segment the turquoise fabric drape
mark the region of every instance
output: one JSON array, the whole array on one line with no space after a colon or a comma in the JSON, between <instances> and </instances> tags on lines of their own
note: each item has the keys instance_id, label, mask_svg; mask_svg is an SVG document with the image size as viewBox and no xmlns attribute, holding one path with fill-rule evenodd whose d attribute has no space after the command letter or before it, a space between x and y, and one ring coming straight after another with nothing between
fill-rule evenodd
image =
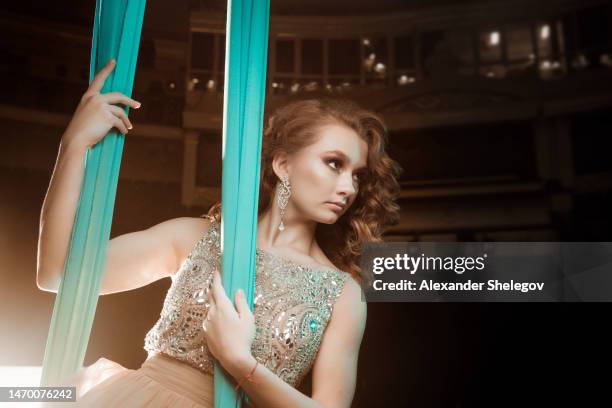
<instances>
[{"instance_id":1,"label":"turquoise fabric drape","mask_svg":"<svg viewBox=\"0 0 612 408\"><path fill-rule=\"evenodd\" d=\"M222 224L222 251L223 284L232 300L238 288L244 288L249 305L253 306L257 215L259 188L262 125L264 108L269 18L269 0L228 0L224 109L223 145ZM82 365L94 317L109 237L124 140L124 136L113 130L102 141L87 151L85 159L85 173L63 277L56 298L44 358L41 385L55 385L72 374ZM114 56L118 64L107 80L102 92L118 91L131 96L146 0L97 0L92 45L90 79ZM215 371L215 407L240 407L240 400L225 372L217 365Z\"/></svg>"},{"instance_id":2,"label":"turquoise fabric drape","mask_svg":"<svg viewBox=\"0 0 612 408\"><path fill-rule=\"evenodd\" d=\"M125 136L113 129L103 140L87 151L85 158L85 173L63 275L55 301L44 357L41 385L46 386L58 385L82 366L94 317L110 232L120 166ZM112 58L116 58L117 65L105 82L102 93L117 91L131 96L137 59L146 0L97 0L96 5L90 65L90 82L98 71Z\"/></svg>"},{"instance_id":3,"label":"turquoise fabric drape","mask_svg":"<svg viewBox=\"0 0 612 408\"><path fill-rule=\"evenodd\" d=\"M265 92L269 20L269 0L228 0L227 16L223 135L222 212L222 268L223 284L232 302L237 288L244 288L248 304L253 308L257 216L259 189L261 145ZM222 368L217 365L215 369L214 385L215 393L215 408L240 407L240 399Z\"/></svg>"}]
</instances>

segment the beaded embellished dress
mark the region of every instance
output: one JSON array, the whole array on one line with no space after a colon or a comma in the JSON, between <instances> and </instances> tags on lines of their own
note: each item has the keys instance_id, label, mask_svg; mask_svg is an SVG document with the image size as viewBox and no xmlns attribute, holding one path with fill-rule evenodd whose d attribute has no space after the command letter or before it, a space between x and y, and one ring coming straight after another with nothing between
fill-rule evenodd
<instances>
[{"instance_id":1,"label":"beaded embellished dress","mask_svg":"<svg viewBox=\"0 0 612 408\"><path fill-rule=\"evenodd\" d=\"M77 386L77 406L167 406L214 407L214 388L213 384L214 360L208 350L202 324L208 310L213 273L216 268L220 270L220 225L213 220L211 226L197 243L172 279L159 319L146 335L144 347L148 354L147 359L138 370L128 369L113 361L102 358L80 372L73 383ZM311 267L302 265L258 248L256 254L255 292L253 312L255 318L256 332L251 351L257 360L293 387L297 387L312 367L335 303L350 274L331 267Z\"/></svg>"}]
</instances>

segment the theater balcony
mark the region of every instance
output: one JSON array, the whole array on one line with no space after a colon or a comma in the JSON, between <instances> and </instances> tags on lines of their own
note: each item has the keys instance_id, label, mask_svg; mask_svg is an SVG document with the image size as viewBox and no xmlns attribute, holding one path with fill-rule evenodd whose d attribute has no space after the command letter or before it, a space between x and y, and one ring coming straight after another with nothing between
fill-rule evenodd
<instances>
[{"instance_id":1,"label":"theater balcony","mask_svg":"<svg viewBox=\"0 0 612 408\"><path fill-rule=\"evenodd\" d=\"M389 128L390 155L402 165L401 221L388 232L387 240L603 240L612 225L608 210L612 204L612 161L608 158L612 145L612 2L600 0L494 1L366 1L305 2L286 0L272 3L266 95L266 112L295 99L335 96L350 98L382 115ZM161 10L151 10L145 19L133 96L143 102L143 109L129 113L136 125L130 142L139 148L126 150L121 178L135 182L166 183L177 187L183 207L204 209L220 198L222 126L225 52L225 3L220 1L178 2ZM0 44L3 94L0 100L0 121L9 128L9 148L0 153L0 166L47 169L58 140L47 134L61 131L87 84L91 28L85 15L79 20L56 22L12 12L0 12ZM40 149L25 155L20 135L26 133L43 142ZM156 24L146 22L149 14Z\"/></svg>"}]
</instances>

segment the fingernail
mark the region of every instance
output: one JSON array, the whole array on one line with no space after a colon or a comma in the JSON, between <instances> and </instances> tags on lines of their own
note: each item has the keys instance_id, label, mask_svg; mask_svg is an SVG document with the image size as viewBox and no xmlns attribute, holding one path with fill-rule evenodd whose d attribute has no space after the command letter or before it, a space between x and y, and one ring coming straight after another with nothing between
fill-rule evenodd
<instances>
[{"instance_id":1,"label":"fingernail","mask_svg":"<svg viewBox=\"0 0 612 408\"><path fill-rule=\"evenodd\" d=\"M134 127L131 125L127 128L130 130Z\"/></svg>"},{"instance_id":2,"label":"fingernail","mask_svg":"<svg viewBox=\"0 0 612 408\"><path fill-rule=\"evenodd\" d=\"M139 103L134 107L137 109L141 107L141 104Z\"/></svg>"}]
</instances>

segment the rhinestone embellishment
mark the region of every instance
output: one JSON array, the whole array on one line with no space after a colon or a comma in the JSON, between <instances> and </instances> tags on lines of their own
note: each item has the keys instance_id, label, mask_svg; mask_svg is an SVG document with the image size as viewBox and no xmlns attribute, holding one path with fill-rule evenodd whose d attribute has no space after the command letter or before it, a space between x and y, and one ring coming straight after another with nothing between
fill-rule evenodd
<instances>
[{"instance_id":1,"label":"rhinestone embellishment","mask_svg":"<svg viewBox=\"0 0 612 408\"><path fill-rule=\"evenodd\" d=\"M320 345L324 331L331 317L333 306L350 274L331 267L307 267L257 248L254 305L253 310L256 326L256 333L251 350L254 357L290 385L297 386L312 367ZM210 305L208 300L214 268L220 268L220 225L213 221L210 228L196 244L179 270L173 277L171 286L167 293L159 319L146 335L144 348L149 352L161 352L213 375L214 361L208 350L201 326Z\"/></svg>"}]
</instances>

